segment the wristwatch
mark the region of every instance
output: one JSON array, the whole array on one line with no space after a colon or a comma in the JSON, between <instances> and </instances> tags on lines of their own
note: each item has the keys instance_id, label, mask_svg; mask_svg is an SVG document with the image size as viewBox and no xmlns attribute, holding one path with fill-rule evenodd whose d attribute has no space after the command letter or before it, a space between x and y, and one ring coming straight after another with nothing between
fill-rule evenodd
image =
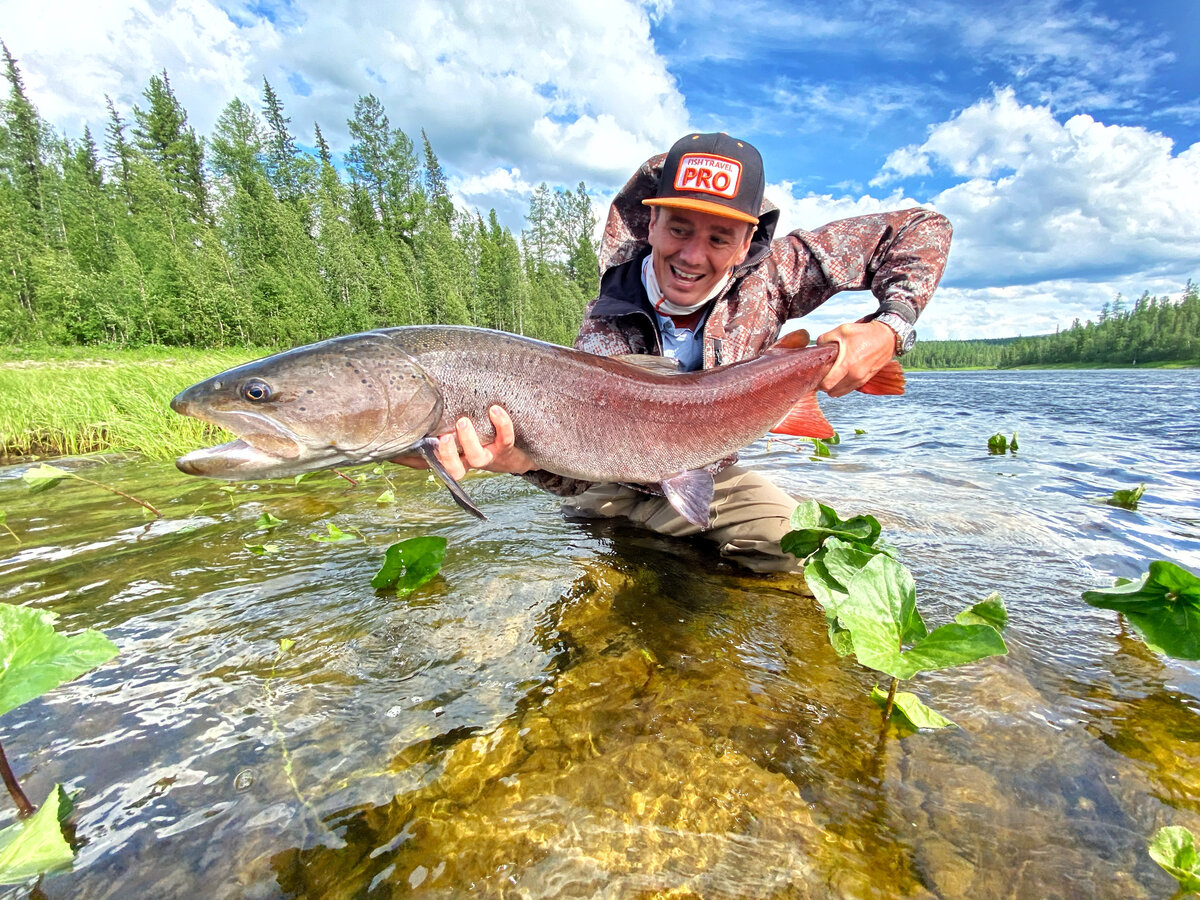
<instances>
[{"instance_id":1,"label":"wristwatch","mask_svg":"<svg viewBox=\"0 0 1200 900\"><path fill-rule=\"evenodd\" d=\"M876 316L873 321L881 322L891 328L895 335L894 357L901 357L910 351L915 344L917 337L915 327L899 315L892 312L883 312Z\"/></svg>"}]
</instances>

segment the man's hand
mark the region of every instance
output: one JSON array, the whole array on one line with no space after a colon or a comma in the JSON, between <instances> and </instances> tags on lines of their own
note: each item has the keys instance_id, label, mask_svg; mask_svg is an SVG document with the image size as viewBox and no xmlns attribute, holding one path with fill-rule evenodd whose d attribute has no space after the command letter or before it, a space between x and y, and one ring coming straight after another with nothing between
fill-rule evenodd
<instances>
[{"instance_id":1,"label":"man's hand","mask_svg":"<svg viewBox=\"0 0 1200 900\"><path fill-rule=\"evenodd\" d=\"M504 473L521 474L532 470L536 467L524 451L514 446L515 438L513 424L506 410L499 406L489 408L489 416L496 431L496 438L486 446L482 445L470 418L463 417L457 421L455 431L440 436L436 455L449 474L457 481L464 476L468 468ZM395 457L392 462L416 468L428 468L427 462L419 456Z\"/></svg>"},{"instance_id":2,"label":"man's hand","mask_svg":"<svg viewBox=\"0 0 1200 900\"><path fill-rule=\"evenodd\" d=\"M835 397L843 396L863 385L893 358L895 347L895 332L885 324L872 321L843 324L820 336L816 343L820 345L836 342L839 346L838 355L833 366L820 385L820 389Z\"/></svg>"}]
</instances>

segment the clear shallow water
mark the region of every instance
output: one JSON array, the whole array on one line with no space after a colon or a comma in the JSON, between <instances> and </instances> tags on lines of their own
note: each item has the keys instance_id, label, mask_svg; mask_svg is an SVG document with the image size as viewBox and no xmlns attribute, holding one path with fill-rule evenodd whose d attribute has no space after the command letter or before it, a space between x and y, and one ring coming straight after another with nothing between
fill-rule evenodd
<instances>
[{"instance_id":1,"label":"clear shallow water","mask_svg":"<svg viewBox=\"0 0 1200 900\"><path fill-rule=\"evenodd\" d=\"M914 573L926 618L937 624L996 589L1010 607L1009 657L915 679L910 688L963 727L880 743L869 673L829 649L820 609L785 580L739 574L701 545L563 521L553 499L508 476L472 478L467 488L491 521L476 523L422 475L396 469L397 505L376 505L384 479L360 469L357 487L328 474L302 483L245 486L229 499L215 486L142 461L69 460L61 464L151 500L168 518L149 524L138 508L79 483L32 496L19 481L21 467L0 468L0 505L23 544L0 534L0 599L55 609L63 629L102 628L122 649L113 664L3 717L0 735L30 794L39 800L57 780L79 790L77 868L42 882L47 898L168 897L641 896L760 897L1169 897L1174 884L1145 854L1146 839L1164 823L1200 828L1200 665L1157 658L1110 613L1085 606L1078 595L1165 557L1200 572L1200 371L918 373L903 398L849 398L822 404L844 438L835 458L815 461L783 444L758 445L744 456L799 496L815 496L843 513L872 512ZM368 584L388 543L417 534L443 534L450 544L442 576L405 601L375 593ZM1144 480L1147 490L1137 513L1095 502ZM356 543L320 544L307 539L330 522L363 535ZM988 456L986 436L1019 430L1018 455ZM253 528L264 510L287 521L268 535ZM276 542L277 553L255 557L244 546Z\"/></svg>"}]
</instances>

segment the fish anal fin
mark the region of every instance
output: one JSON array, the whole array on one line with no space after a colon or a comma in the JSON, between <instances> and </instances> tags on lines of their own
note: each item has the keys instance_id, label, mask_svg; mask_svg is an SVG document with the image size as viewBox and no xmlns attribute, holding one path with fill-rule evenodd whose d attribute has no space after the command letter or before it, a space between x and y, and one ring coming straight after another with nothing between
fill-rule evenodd
<instances>
[{"instance_id":1,"label":"fish anal fin","mask_svg":"<svg viewBox=\"0 0 1200 900\"><path fill-rule=\"evenodd\" d=\"M773 433L785 434L799 437L830 438L835 434L835 430L825 417L818 405L816 392L814 391L801 398L775 426L770 429Z\"/></svg>"},{"instance_id":2,"label":"fish anal fin","mask_svg":"<svg viewBox=\"0 0 1200 900\"><path fill-rule=\"evenodd\" d=\"M903 368L897 360L893 359L883 366L874 376L856 390L871 395L900 395L904 393L906 380Z\"/></svg>"},{"instance_id":3,"label":"fish anal fin","mask_svg":"<svg viewBox=\"0 0 1200 900\"><path fill-rule=\"evenodd\" d=\"M458 482L450 475L436 455L439 440L434 435L422 439L413 447L427 463L432 471L443 483L450 492L454 500L460 507L485 521L487 517L475 505Z\"/></svg>"},{"instance_id":4,"label":"fish anal fin","mask_svg":"<svg viewBox=\"0 0 1200 900\"><path fill-rule=\"evenodd\" d=\"M712 475L707 469L695 469L683 472L662 481L660 487L673 508L685 519L700 528L707 529L711 521L710 510L714 492L714 480Z\"/></svg>"}]
</instances>

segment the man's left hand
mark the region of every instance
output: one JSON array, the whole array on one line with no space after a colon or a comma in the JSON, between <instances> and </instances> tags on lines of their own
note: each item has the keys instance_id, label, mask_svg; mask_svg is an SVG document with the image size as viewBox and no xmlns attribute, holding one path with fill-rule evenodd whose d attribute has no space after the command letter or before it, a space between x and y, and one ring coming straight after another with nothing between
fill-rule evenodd
<instances>
[{"instance_id":1,"label":"man's left hand","mask_svg":"<svg viewBox=\"0 0 1200 900\"><path fill-rule=\"evenodd\" d=\"M893 358L896 341L895 332L885 324L872 321L843 324L817 338L817 346L836 342L839 346L838 355L833 366L819 387L831 396L840 397L862 386Z\"/></svg>"}]
</instances>

